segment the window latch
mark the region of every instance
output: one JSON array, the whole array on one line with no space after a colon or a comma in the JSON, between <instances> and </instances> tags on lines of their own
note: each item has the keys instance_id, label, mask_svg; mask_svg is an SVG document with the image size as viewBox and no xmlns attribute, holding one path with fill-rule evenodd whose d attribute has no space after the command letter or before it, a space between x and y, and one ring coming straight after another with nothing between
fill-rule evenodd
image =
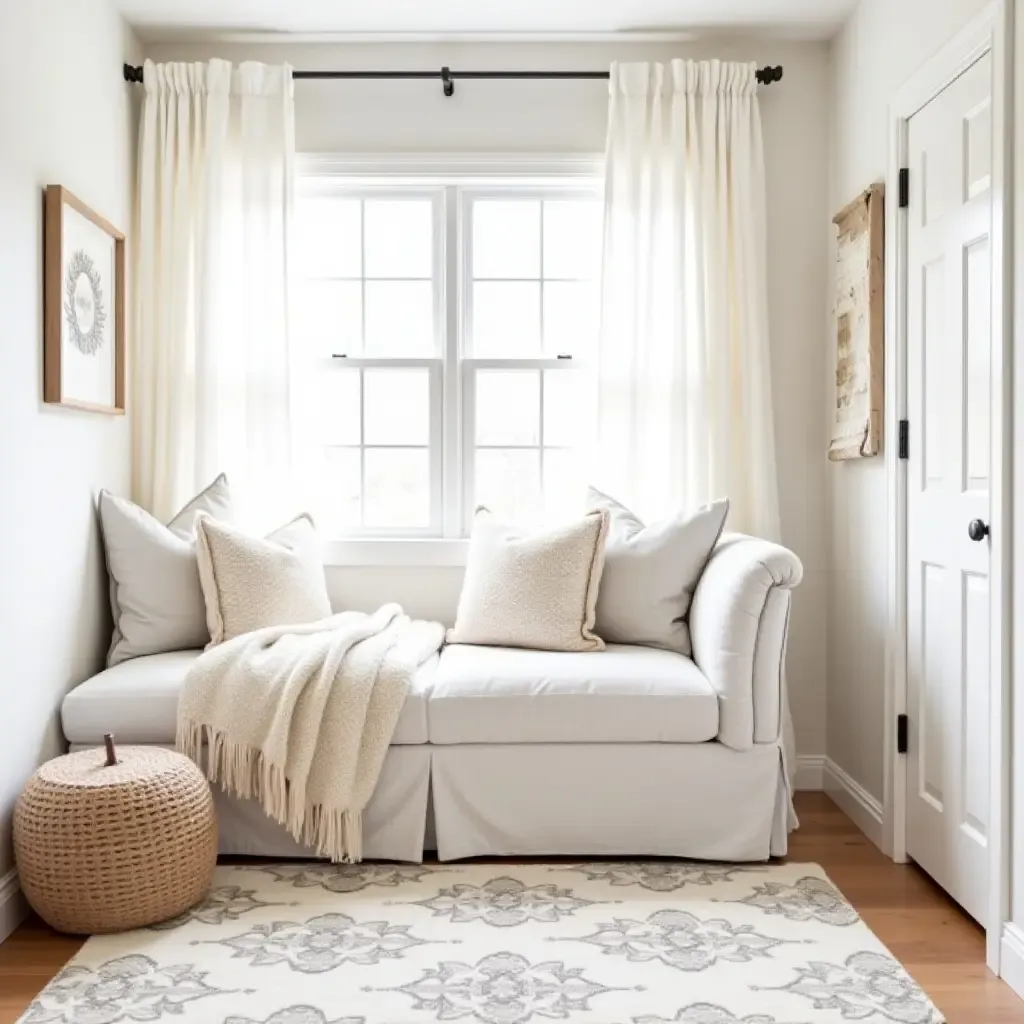
<instances>
[{"instance_id":1,"label":"window latch","mask_svg":"<svg viewBox=\"0 0 1024 1024\"><path fill-rule=\"evenodd\" d=\"M571 354L558 354L556 358L559 360L567 360L571 361L573 357Z\"/></svg>"}]
</instances>

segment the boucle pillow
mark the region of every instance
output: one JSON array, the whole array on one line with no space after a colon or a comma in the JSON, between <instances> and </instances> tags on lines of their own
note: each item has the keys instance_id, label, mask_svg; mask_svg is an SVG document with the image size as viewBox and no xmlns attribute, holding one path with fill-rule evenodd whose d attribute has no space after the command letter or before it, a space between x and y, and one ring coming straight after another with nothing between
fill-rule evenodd
<instances>
[{"instance_id":1,"label":"boucle pillow","mask_svg":"<svg viewBox=\"0 0 1024 1024\"><path fill-rule=\"evenodd\" d=\"M494 519L486 509L479 509L474 521L466 570L454 628L448 631L447 642L564 651L600 651L605 644L594 632L595 607L602 570L608 515L603 511L592 512L580 520L529 534Z\"/></svg>"},{"instance_id":2,"label":"boucle pillow","mask_svg":"<svg viewBox=\"0 0 1024 1024\"><path fill-rule=\"evenodd\" d=\"M194 536L196 518L203 513L219 519L231 519L231 501L226 477L222 474L189 502L165 525L135 503L101 490L98 505L110 584L110 597L114 631L107 658L108 668L134 658L166 652L204 647L209 640L204 599L199 580Z\"/></svg>"},{"instance_id":3,"label":"boucle pillow","mask_svg":"<svg viewBox=\"0 0 1024 1024\"><path fill-rule=\"evenodd\" d=\"M253 537L227 524L205 517L198 519L196 530L199 575L205 600L211 647L262 627L314 622L331 615L319 542L311 516L302 515L263 538Z\"/></svg>"},{"instance_id":4,"label":"boucle pillow","mask_svg":"<svg viewBox=\"0 0 1024 1024\"><path fill-rule=\"evenodd\" d=\"M593 487L589 493L589 506L607 511L610 517L604 569L597 603L595 632L608 642L651 646L672 650L689 656L692 651L687 619L693 593L725 525L729 504L727 499L716 500L695 511L646 526L630 510Z\"/></svg>"}]
</instances>

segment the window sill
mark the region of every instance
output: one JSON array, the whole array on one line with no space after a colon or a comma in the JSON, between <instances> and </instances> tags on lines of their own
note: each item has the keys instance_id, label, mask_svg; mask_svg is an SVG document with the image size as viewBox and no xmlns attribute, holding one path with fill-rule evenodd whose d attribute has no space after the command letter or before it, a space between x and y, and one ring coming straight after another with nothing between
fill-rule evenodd
<instances>
[{"instance_id":1,"label":"window sill","mask_svg":"<svg viewBox=\"0 0 1024 1024\"><path fill-rule=\"evenodd\" d=\"M440 538L355 538L341 540L325 541L323 548L323 560L326 567L462 567L466 565L469 543L468 539Z\"/></svg>"}]
</instances>

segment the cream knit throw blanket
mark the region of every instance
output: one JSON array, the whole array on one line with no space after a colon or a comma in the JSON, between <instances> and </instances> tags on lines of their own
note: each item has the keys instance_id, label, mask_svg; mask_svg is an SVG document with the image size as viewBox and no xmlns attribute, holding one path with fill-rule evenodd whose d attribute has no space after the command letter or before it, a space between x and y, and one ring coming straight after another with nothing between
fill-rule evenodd
<instances>
[{"instance_id":1,"label":"cream knit throw blanket","mask_svg":"<svg viewBox=\"0 0 1024 1024\"><path fill-rule=\"evenodd\" d=\"M286 826L294 837L334 861L359 861L362 855L361 814L371 795L416 669L442 645L443 627L437 623L411 620L393 603L370 615L349 611L312 624L269 627L239 636L205 652L189 672L178 705L177 748L202 766L204 744L206 776L234 796L259 800L267 814Z\"/></svg>"}]
</instances>

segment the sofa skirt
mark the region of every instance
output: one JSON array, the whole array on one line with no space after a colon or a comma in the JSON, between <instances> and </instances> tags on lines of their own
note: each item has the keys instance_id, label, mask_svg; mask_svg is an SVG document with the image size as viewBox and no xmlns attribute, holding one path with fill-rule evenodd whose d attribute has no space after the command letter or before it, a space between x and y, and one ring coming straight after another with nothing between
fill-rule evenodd
<instances>
[{"instance_id":1,"label":"sofa skirt","mask_svg":"<svg viewBox=\"0 0 1024 1024\"><path fill-rule=\"evenodd\" d=\"M432 791L437 853L441 861L484 856L661 856L728 861L756 861L785 854L790 801L777 744L763 744L741 754L715 742L700 744L619 744L465 745L432 748Z\"/></svg>"},{"instance_id":2,"label":"sofa skirt","mask_svg":"<svg viewBox=\"0 0 1024 1024\"><path fill-rule=\"evenodd\" d=\"M792 817L791 797L778 744L761 744L741 753L715 742L699 744L548 744L395 746L388 751L375 793L364 813L364 855L368 860L423 861L424 851L435 851L440 861L484 857L564 856L581 857L649 856L728 861L758 861L785 854ZM214 788L220 834L219 850L222 855L300 858L315 856L252 801L236 799Z\"/></svg>"}]
</instances>

